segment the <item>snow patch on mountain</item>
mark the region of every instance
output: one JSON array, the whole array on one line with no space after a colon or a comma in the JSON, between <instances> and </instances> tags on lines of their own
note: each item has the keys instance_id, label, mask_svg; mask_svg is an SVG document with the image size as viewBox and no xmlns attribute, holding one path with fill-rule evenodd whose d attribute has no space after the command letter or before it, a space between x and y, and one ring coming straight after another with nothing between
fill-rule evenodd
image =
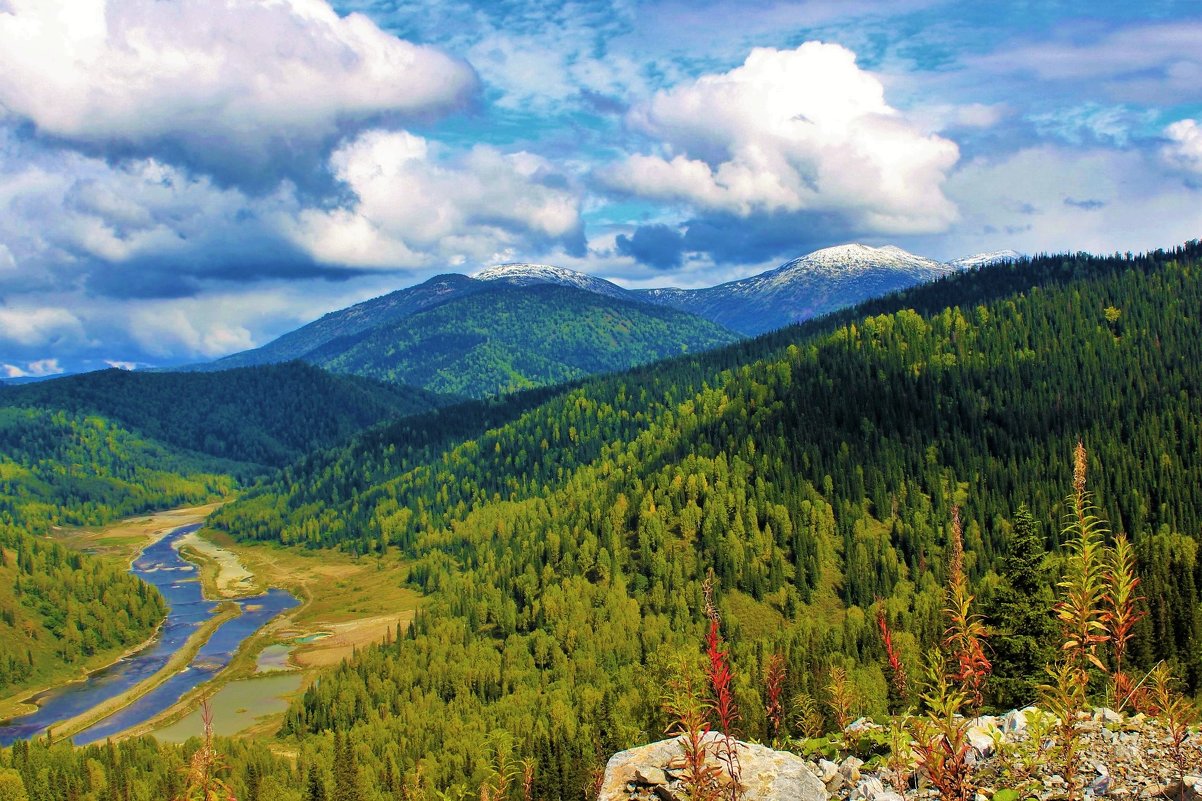
<instances>
[{"instance_id":1,"label":"snow patch on mountain","mask_svg":"<svg viewBox=\"0 0 1202 801\"><path fill-rule=\"evenodd\" d=\"M947 263L958 269L966 269L977 268L1021 259L1022 255L1015 250L1005 250L975 254L955 259Z\"/></svg>"},{"instance_id":2,"label":"snow patch on mountain","mask_svg":"<svg viewBox=\"0 0 1202 801\"><path fill-rule=\"evenodd\" d=\"M498 281L519 286L525 286L539 284L553 284L578 288L595 293L618 298L629 299L629 294L626 290L608 281L584 273L550 265L526 263L507 263L492 266L473 274L472 278L485 281Z\"/></svg>"}]
</instances>

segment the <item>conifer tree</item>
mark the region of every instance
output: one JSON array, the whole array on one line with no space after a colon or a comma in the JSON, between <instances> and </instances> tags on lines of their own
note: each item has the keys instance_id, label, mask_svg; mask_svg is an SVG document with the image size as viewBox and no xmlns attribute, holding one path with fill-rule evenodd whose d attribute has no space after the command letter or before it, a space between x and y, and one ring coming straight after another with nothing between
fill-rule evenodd
<instances>
[{"instance_id":1,"label":"conifer tree","mask_svg":"<svg viewBox=\"0 0 1202 801\"><path fill-rule=\"evenodd\" d=\"M1035 519L1024 503L1015 514L1005 557L1002 563L1002 584L998 591L991 621L994 670L991 683L991 703L998 708L1020 708L1035 702L1039 687L1046 679L1044 667L1052 658L1058 626L1050 612L1053 596L1043 564L1048 549Z\"/></svg>"}]
</instances>

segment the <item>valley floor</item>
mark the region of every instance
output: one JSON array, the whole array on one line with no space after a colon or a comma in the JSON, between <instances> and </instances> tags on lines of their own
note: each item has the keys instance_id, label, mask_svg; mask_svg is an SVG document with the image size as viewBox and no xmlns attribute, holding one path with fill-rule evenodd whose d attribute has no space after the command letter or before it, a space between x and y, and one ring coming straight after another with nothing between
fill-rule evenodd
<instances>
[{"instance_id":1,"label":"valley floor","mask_svg":"<svg viewBox=\"0 0 1202 801\"><path fill-rule=\"evenodd\" d=\"M321 668L337 663L356 649L394 637L410 623L419 605L421 595L403 586L406 566L397 558L354 558L338 552L292 550L264 544L242 545L223 535L203 530L183 538L181 554L199 566L206 599L221 600L256 595L273 586L288 590L303 603L276 618L245 641L230 665L215 678L182 697L176 704L145 723L121 733L120 738L154 732L176 741L201 732L196 708L202 698L211 698L217 731L228 734L273 735L291 696L304 690ZM105 527L56 531L55 539L70 548L131 563L145 547L178 527L203 521L220 503L137 516ZM157 675L109 703L54 728L66 734L121 708L153 688ZM0 700L0 718L34 711L25 701L37 693L26 690L12 698ZM193 651L213 632L215 624L196 634L184 651ZM92 671L113 660L113 656L88 668ZM178 669L178 657L170 663Z\"/></svg>"}]
</instances>

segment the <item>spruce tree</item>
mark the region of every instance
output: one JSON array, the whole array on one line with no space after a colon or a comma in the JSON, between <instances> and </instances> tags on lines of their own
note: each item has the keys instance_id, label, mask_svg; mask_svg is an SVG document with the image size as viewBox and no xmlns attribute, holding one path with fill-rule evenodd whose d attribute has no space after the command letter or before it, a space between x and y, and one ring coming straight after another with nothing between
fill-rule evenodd
<instances>
[{"instance_id":1,"label":"spruce tree","mask_svg":"<svg viewBox=\"0 0 1202 801\"><path fill-rule=\"evenodd\" d=\"M1024 503L1015 515L1002 565L1002 583L996 595L996 605L990 617L993 651L993 672L990 684L992 704L999 709L1020 708L1035 702L1038 685L1044 682L1044 667L1051 661L1057 629L1052 613L1053 597L1044 563L1048 548L1036 522Z\"/></svg>"}]
</instances>

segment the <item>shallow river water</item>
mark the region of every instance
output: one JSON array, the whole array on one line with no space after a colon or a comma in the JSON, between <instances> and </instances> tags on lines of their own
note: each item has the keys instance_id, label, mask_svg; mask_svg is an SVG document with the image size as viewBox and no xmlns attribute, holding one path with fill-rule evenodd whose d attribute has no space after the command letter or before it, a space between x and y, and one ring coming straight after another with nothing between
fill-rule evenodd
<instances>
[{"instance_id":1,"label":"shallow river water","mask_svg":"<svg viewBox=\"0 0 1202 801\"><path fill-rule=\"evenodd\" d=\"M171 609L156 639L140 651L90 675L86 680L65 684L42 693L31 700L40 706L37 712L0 723L0 746L39 734L118 695L155 674L186 641L190 635L214 614L219 603L203 599L197 568L178 555L177 540L200 527L196 524L182 527L144 549L132 565L131 572L160 589ZM276 615L297 605L298 600L286 591L274 589L262 595L237 600L242 614L223 623L185 669L130 705L101 720L72 739L79 744L94 742L147 720L173 704L181 695L215 675L228 664L243 641Z\"/></svg>"}]
</instances>

